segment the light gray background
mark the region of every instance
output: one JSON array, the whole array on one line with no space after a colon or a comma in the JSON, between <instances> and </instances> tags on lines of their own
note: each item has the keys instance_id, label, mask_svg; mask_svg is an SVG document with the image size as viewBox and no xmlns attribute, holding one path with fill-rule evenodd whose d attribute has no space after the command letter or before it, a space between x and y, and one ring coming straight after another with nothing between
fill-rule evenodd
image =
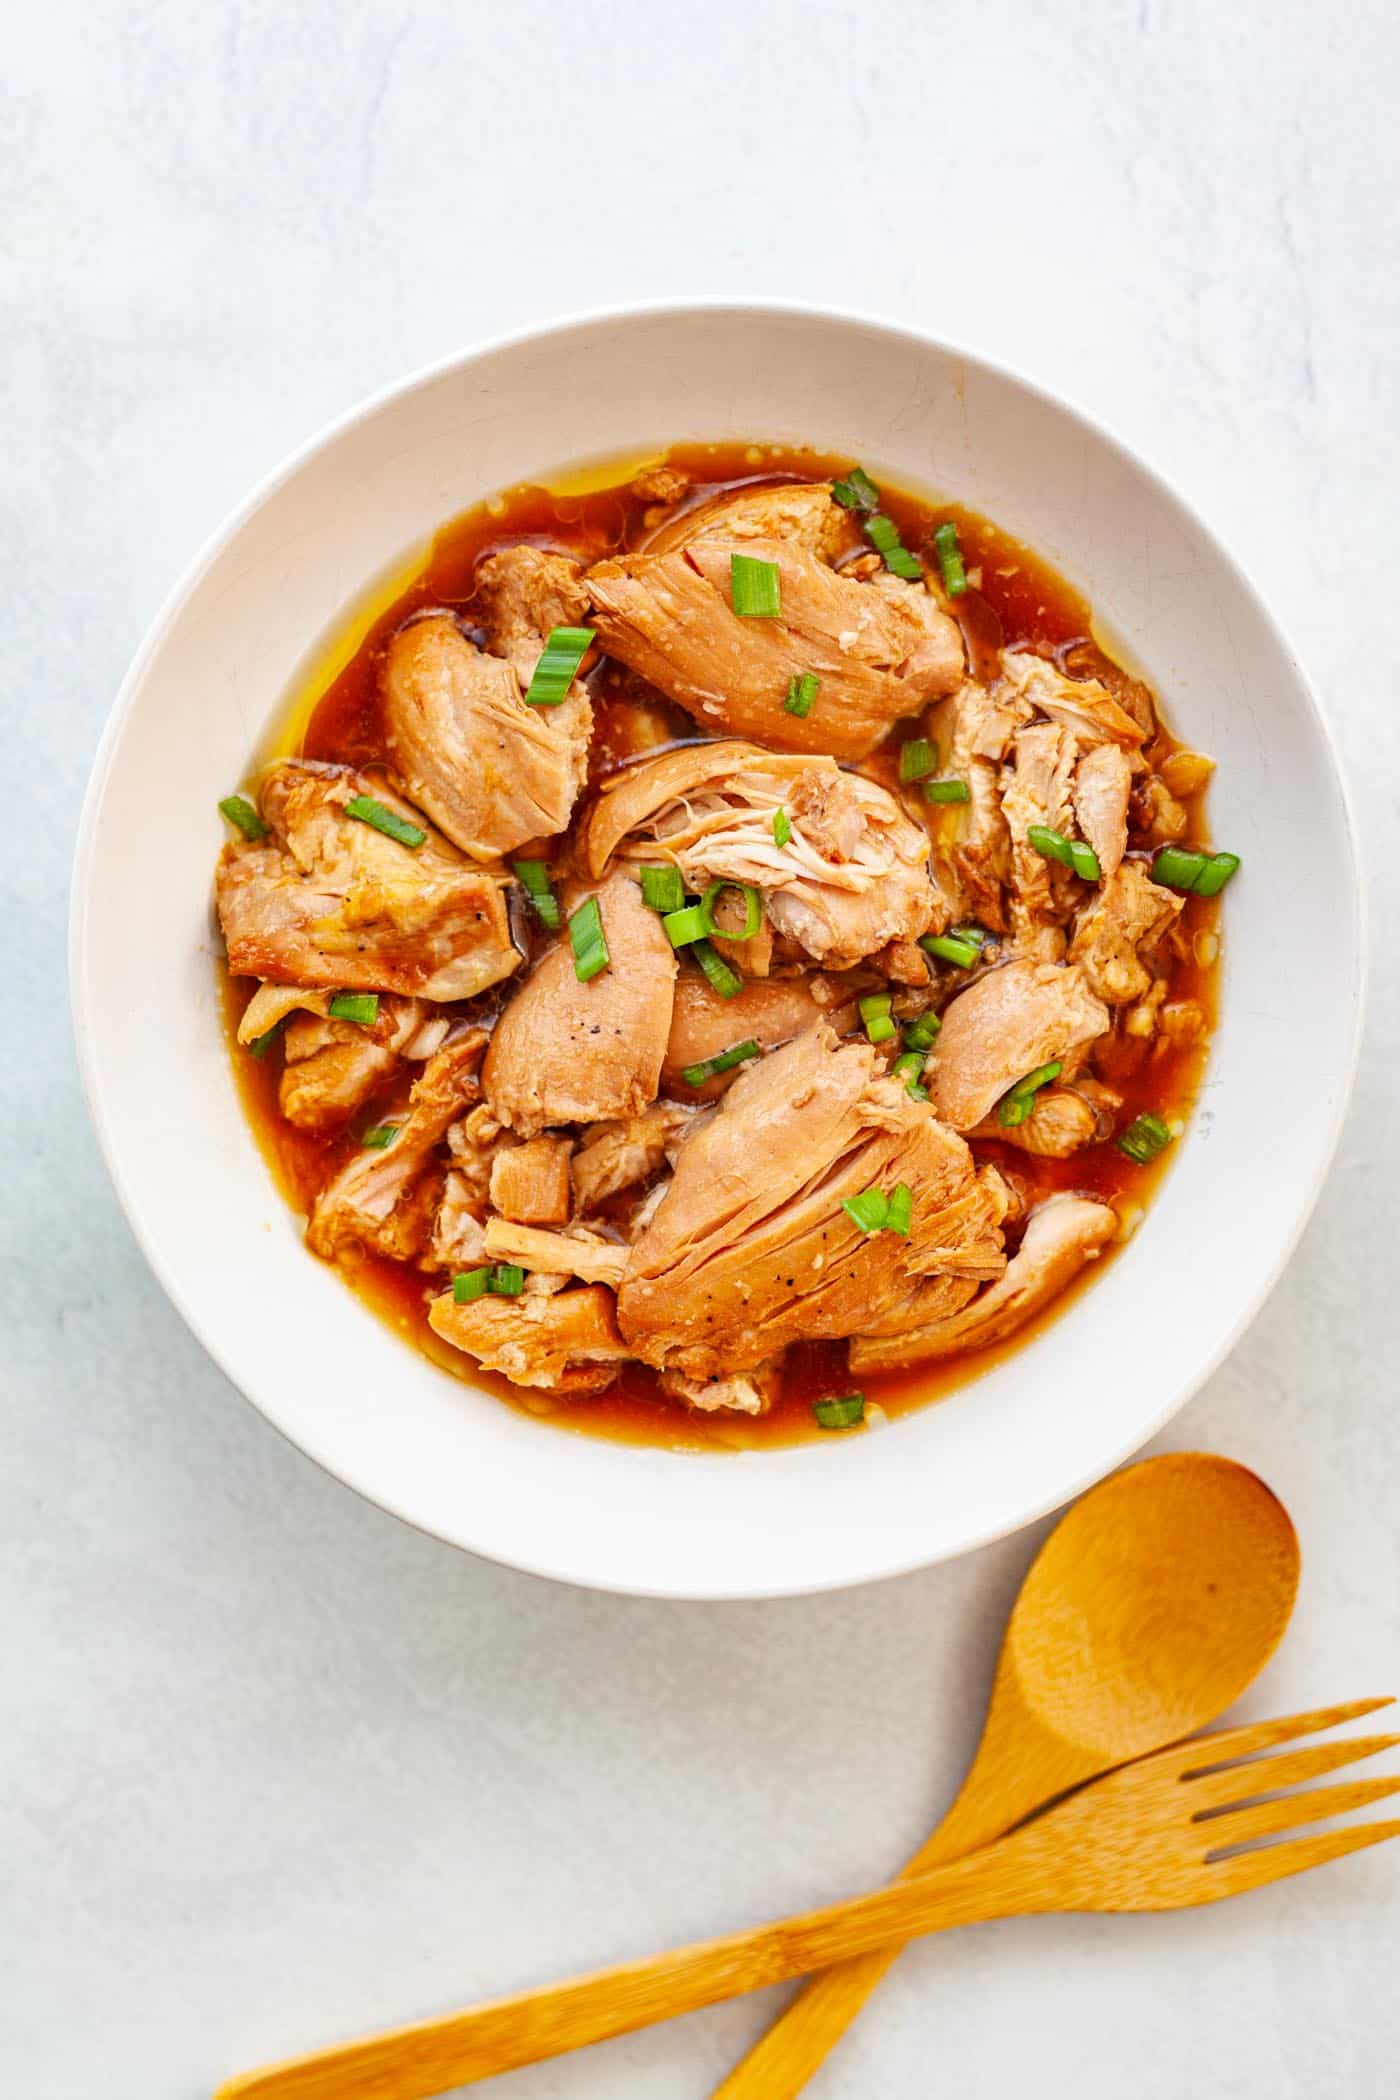
<instances>
[{"instance_id":1,"label":"light gray background","mask_svg":"<svg viewBox=\"0 0 1400 2100\"><path fill-rule=\"evenodd\" d=\"M1368 847L1378 952L1368 1054L1338 1163L1298 1255L1254 1331L1161 1443L1218 1447L1255 1465L1292 1507L1306 1548L1299 1615L1252 1711L1400 1687L1396 1033L1397 333L1395 13L1388 5L1040 4L538 3L43 0L7 28L0 250L7 433L0 476L5 794L4 1711L0 1726L0 2085L38 2100L193 2100L234 2067L848 1890L898 1863L947 1798L973 1742L1001 1620L1036 1540L1028 1535L926 1575L827 1600L695 1609L577 1594L497 1570L410 1533L316 1472L241 1403L164 1303L116 1210L81 1107L66 1018L63 942L68 861L84 776L119 675L176 572L251 481L356 397L477 338L592 304L715 290L831 301L965 337L1092 409L1158 460L1255 572L1320 682L1348 760ZM912 1953L814 2089L829 2100L1054 2092L1095 2100L1393 2094L1400 2041L1400 1858L1383 1851L1238 1906L1160 1920L1026 1922L961 1935ZM699 2100L776 2007L770 1996L502 2082L503 2095ZM151 1042L151 1144L160 1144L160 1042Z\"/></svg>"}]
</instances>

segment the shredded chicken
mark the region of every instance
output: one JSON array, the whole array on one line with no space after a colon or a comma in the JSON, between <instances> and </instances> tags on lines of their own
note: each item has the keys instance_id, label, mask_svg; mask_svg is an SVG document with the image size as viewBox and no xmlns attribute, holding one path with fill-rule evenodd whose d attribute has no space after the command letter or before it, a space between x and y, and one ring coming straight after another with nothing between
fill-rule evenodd
<instances>
[{"instance_id":1,"label":"shredded chicken","mask_svg":"<svg viewBox=\"0 0 1400 2100\"><path fill-rule=\"evenodd\" d=\"M701 1412L729 1411L756 1417L768 1411L781 1386L781 1359L775 1359L772 1363L755 1367L748 1372L725 1375L717 1372L706 1378L688 1376L676 1370L662 1371L660 1383L666 1394Z\"/></svg>"},{"instance_id":2,"label":"shredded chicken","mask_svg":"<svg viewBox=\"0 0 1400 2100\"><path fill-rule=\"evenodd\" d=\"M1009 650L1003 653L999 698L1013 696L1030 704L1040 713L1071 732L1085 746L1110 740L1130 752L1136 752L1144 740L1145 728L1099 679L1074 680L1064 677L1051 663L1029 651Z\"/></svg>"},{"instance_id":3,"label":"shredded chicken","mask_svg":"<svg viewBox=\"0 0 1400 2100\"><path fill-rule=\"evenodd\" d=\"M740 743L714 743L671 751L628 768L605 780L586 830L587 863L596 877L617 853L633 860L671 859L696 892L721 878L758 887L773 927L828 969L846 968L894 939L919 935L938 910L929 874L927 837L879 784L838 768L831 758L783 756ZM774 818L786 809L791 833L782 847L775 841Z\"/></svg>"},{"instance_id":4,"label":"shredded chicken","mask_svg":"<svg viewBox=\"0 0 1400 2100\"><path fill-rule=\"evenodd\" d=\"M1104 877L1112 876L1122 861L1127 844L1129 799L1133 778L1130 762L1120 746L1111 742L1093 746L1078 759L1073 786L1074 805L1081 833L1095 853Z\"/></svg>"},{"instance_id":5,"label":"shredded chicken","mask_svg":"<svg viewBox=\"0 0 1400 2100\"><path fill-rule=\"evenodd\" d=\"M216 897L231 973L298 987L401 992L439 1001L468 999L513 973L521 960L510 938L502 875L473 867L376 771L284 759L269 769L261 782L258 807L270 837L226 846L216 874ZM347 804L364 797L428 834L413 848L346 814Z\"/></svg>"},{"instance_id":6,"label":"shredded chicken","mask_svg":"<svg viewBox=\"0 0 1400 2100\"><path fill-rule=\"evenodd\" d=\"M380 994L377 1019L366 1024L328 1017L323 1010L331 995L322 993L319 1005L292 1015L283 1034L284 1067L279 1086L279 1104L284 1117L299 1128L333 1130L347 1120L390 1080L405 1060L423 1060L440 1047L452 1023L422 1000Z\"/></svg>"},{"instance_id":7,"label":"shredded chicken","mask_svg":"<svg viewBox=\"0 0 1400 2100\"><path fill-rule=\"evenodd\" d=\"M514 1223L502 1217L488 1218L484 1235L487 1254L492 1261L512 1262L543 1273L578 1277L584 1281L618 1286L627 1265L628 1249L576 1226L568 1232L550 1231Z\"/></svg>"},{"instance_id":8,"label":"shredded chicken","mask_svg":"<svg viewBox=\"0 0 1400 2100\"><path fill-rule=\"evenodd\" d=\"M1016 1082L1046 1063L1064 1060L1108 1030L1111 1018L1106 1006L1092 993L1079 969L1015 959L983 975L948 1005L924 1075L934 1112L957 1131L972 1131Z\"/></svg>"},{"instance_id":9,"label":"shredded chicken","mask_svg":"<svg viewBox=\"0 0 1400 2100\"><path fill-rule=\"evenodd\" d=\"M1180 915L1184 899L1152 881L1140 862L1129 861L1122 864L1096 894L1079 921L1070 948L1071 960L1081 968L1085 981L1099 997L1115 1005L1143 998L1153 978L1143 959Z\"/></svg>"},{"instance_id":10,"label":"shredded chicken","mask_svg":"<svg viewBox=\"0 0 1400 2100\"><path fill-rule=\"evenodd\" d=\"M687 969L678 977L672 1022L662 1072L663 1085L687 1098L714 1099L727 1090L738 1075L737 1068L712 1076L696 1090L685 1081L684 1072L744 1041L753 1040L761 1050L776 1048L822 1019L823 1008L816 994L826 981L813 975L747 981L735 996L723 998L702 974Z\"/></svg>"},{"instance_id":11,"label":"shredded chicken","mask_svg":"<svg viewBox=\"0 0 1400 2100\"><path fill-rule=\"evenodd\" d=\"M500 1373L516 1385L562 1391L576 1396L607 1387L629 1353L618 1334L612 1291L598 1283L549 1293L526 1293L514 1298L486 1295L458 1305L450 1292L433 1300L429 1307L429 1324L443 1339L477 1359L485 1369Z\"/></svg>"},{"instance_id":12,"label":"shredded chicken","mask_svg":"<svg viewBox=\"0 0 1400 2100\"><path fill-rule=\"evenodd\" d=\"M696 1111L679 1103L659 1101L639 1115L586 1128L570 1166L574 1197L579 1211L587 1213L614 1196L648 1182L661 1173L676 1142Z\"/></svg>"},{"instance_id":13,"label":"shredded chicken","mask_svg":"<svg viewBox=\"0 0 1400 2100\"><path fill-rule=\"evenodd\" d=\"M571 1204L570 1162L573 1146L568 1138L543 1134L521 1144L497 1148L492 1157L489 1182L490 1204L505 1218L526 1225L560 1225L568 1222Z\"/></svg>"}]
</instances>

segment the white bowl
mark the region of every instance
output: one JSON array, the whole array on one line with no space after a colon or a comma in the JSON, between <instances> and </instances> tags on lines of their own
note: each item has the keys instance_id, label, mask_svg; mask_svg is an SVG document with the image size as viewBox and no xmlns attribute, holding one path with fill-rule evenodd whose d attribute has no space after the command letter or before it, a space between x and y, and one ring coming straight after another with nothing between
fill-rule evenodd
<instances>
[{"instance_id":1,"label":"white bowl","mask_svg":"<svg viewBox=\"0 0 1400 2100\"><path fill-rule=\"evenodd\" d=\"M1309 1213L1333 1149L1352 1074L1363 984L1361 912L1352 828L1329 735L1295 657L1246 579L1193 513L1121 443L1021 378L942 344L866 321L792 309L705 305L592 317L465 355L376 399L311 444L246 503L193 564L137 656L107 728L84 809L76 866L71 961L78 1042L89 1103L122 1204L163 1286L228 1375L298 1447L363 1494L441 1538L526 1570L605 1589L698 1599L799 1593L887 1576L954 1555L1022 1525L1085 1488L1142 1445L1216 1366L1262 1303ZM220 1025L209 894L222 828L215 808L271 730L297 672L361 594L452 515L495 490L593 456L636 455L670 441L742 435L844 448L896 480L961 498L1040 550L1083 590L1163 697L1173 728L1220 760L1211 806L1215 835L1245 860L1227 901L1224 1011L1200 1106L1147 1220L1117 1261L1030 1345L955 1394L876 1433L768 1454L690 1457L559 1432L450 1377L398 1340L304 1247L239 1108Z\"/></svg>"}]
</instances>

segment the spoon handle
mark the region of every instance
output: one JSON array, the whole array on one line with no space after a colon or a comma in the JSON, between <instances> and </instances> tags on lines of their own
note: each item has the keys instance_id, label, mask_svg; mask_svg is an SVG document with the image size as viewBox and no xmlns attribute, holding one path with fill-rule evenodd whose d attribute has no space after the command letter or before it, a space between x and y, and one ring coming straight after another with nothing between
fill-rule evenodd
<instances>
[{"instance_id":1,"label":"spoon handle","mask_svg":"<svg viewBox=\"0 0 1400 2100\"><path fill-rule=\"evenodd\" d=\"M982 1855L952 1864L913 1887L904 1883L752 1929L555 1984L236 2077L220 2088L214 2100L418 2100L704 2007L869 1951L889 1941L1009 1914L1021 1906L1019 1878L999 1856Z\"/></svg>"}]
</instances>

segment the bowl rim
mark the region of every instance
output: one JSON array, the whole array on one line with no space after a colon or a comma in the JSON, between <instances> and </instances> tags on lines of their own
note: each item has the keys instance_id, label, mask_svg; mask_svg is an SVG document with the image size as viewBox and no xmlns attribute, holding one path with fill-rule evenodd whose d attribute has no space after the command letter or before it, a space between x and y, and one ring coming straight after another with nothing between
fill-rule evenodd
<instances>
[{"instance_id":1,"label":"bowl rim","mask_svg":"<svg viewBox=\"0 0 1400 2100\"><path fill-rule=\"evenodd\" d=\"M1287 629L1260 586L1195 505L1145 451L1092 413L1005 360L960 340L859 309L795 300L709 292L683 298L632 301L589 307L471 341L362 397L283 456L209 532L161 601L120 682L95 750L75 835L67 935L68 983L75 1047L84 1101L123 1216L162 1289L197 1341L244 1400L295 1449L333 1478L396 1519L457 1549L537 1577L588 1590L604 1588L595 1579L534 1555L485 1548L442 1530L342 1473L322 1451L309 1449L249 1391L222 1348L204 1330L162 1248L148 1232L139 1202L126 1177L103 1097L86 981L88 918L99 815L119 742L147 672L193 592L246 522L315 456L393 403L480 359L597 326L722 314L750 320L798 319L868 331L966 362L1020 390L1106 447L1192 522L1225 572L1271 630L1291 663L1339 796L1356 939L1356 972L1335 1102L1316 1168L1274 1261L1207 1358L1174 1397L1103 1460L1013 1519L992 1525L972 1538L882 1566L794 1584L757 1583L698 1592L661 1583L607 1581L607 1593L676 1601L732 1602L833 1592L906 1575L1004 1539L1066 1505L1142 1450L1193 1397L1233 1351L1274 1290L1300 1242L1333 1165L1356 1080L1371 970L1369 912L1354 804L1335 732Z\"/></svg>"}]
</instances>

